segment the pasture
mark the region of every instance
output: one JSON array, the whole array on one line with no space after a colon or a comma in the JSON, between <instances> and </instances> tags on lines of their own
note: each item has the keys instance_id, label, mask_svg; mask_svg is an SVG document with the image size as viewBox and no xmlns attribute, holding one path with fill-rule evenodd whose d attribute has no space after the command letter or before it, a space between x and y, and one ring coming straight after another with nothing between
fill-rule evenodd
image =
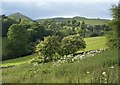
<instances>
[{"instance_id":1,"label":"pasture","mask_svg":"<svg viewBox=\"0 0 120 85\"><path fill-rule=\"evenodd\" d=\"M84 39L86 43L86 49L85 50L81 50L83 51L95 50L103 48L107 48L106 43L106 37L104 36L100 36L102 37L96 37L86 38ZM34 55L30 55L23 57L15 59L11 59L9 60L3 61L1 66L17 65L16 64L18 65L22 63L24 63L28 61L37 56L36 54L32 54ZM3 43L4 42L6 42L4 40L7 40L3 38ZM5 46L3 46L3 50L4 49ZM82 51L80 50L79 52L78 50L78 53ZM5 43L3 44L5 45ZM5 51L3 51L3 52L4 52Z\"/></svg>"}]
</instances>

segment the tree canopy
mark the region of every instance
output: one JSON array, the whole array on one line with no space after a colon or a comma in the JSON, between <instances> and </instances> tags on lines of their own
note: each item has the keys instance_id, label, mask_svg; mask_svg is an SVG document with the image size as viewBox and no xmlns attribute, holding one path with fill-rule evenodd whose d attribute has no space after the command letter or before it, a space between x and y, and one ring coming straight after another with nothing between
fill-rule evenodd
<instances>
[{"instance_id":1,"label":"tree canopy","mask_svg":"<svg viewBox=\"0 0 120 85\"><path fill-rule=\"evenodd\" d=\"M112 29L112 30L113 31L109 32L108 39L108 43L109 47L114 48L112 47L116 47L120 48L120 44L119 46L120 40L120 28L119 30L120 24L120 5L119 3L117 7L117 5L112 6L111 10L113 19L112 18L112 22L111 20L109 24Z\"/></svg>"},{"instance_id":2,"label":"tree canopy","mask_svg":"<svg viewBox=\"0 0 120 85\"><path fill-rule=\"evenodd\" d=\"M7 35L8 37L9 42L7 47L9 51L9 55L13 57L16 57L19 56L17 57L25 55L29 53L28 47L29 43L29 36L27 30L24 25L18 24L14 24L11 26L10 27Z\"/></svg>"}]
</instances>

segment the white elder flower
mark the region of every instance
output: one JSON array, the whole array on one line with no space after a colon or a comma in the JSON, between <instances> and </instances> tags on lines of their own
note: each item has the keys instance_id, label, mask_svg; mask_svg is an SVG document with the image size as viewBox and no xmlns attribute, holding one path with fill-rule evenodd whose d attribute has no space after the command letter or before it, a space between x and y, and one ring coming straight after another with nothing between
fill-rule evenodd
<instances>
[{"instance_id":1,"label":"white elder flower","mask_svg":"<svg viewBox=\"0 0 120 85\"><path fill-rule=\"evenodd\" d=\"M86 72L89 74L89 71Z\"/></svg>"},{"instance_id":2,"label":"white elder flower","mask_svg":"<svg viewBox=\"0 0 120 85\"><path fill-rule=\"evenodd\" d=\"M112 69L115 67L111 66L111 70Z\"/></svg>"},{"instance_id":3,"label":"white elder flower","mask_svg":"<svg viewBox=\"0 0 120 85\"><path fill-rule=\"evenodd\" d=\"M103 72L102 75L106 76L106 72Z\"/></svg>"},{"instance_id":4,"label":"white elder flower","mask_svg":"<svg viewBox=\"0 0 120 85\"><path fill-rule=\"evenodd\" d=\"M72 63L74 60L75 59L72 59Z\"/></svg>"}]
</instances>

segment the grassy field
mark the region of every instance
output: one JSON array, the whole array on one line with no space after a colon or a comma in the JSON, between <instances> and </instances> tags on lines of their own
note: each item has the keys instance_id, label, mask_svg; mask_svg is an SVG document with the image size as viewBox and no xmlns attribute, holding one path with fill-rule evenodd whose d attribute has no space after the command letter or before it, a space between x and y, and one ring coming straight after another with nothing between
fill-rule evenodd
<instances>
[{"instance_id":1,"label":"grassy field","mask_svg":"<svg viewBox=\"0 0 120 85\"><path fill-rule=\"evenodd\" d=\"M108 22L108 20L96 19L86 19L84 20L86 24L94 25L98 25L107 24ZM82 23L82 20L79 21Z\"/></svg>"},{"instance_id":2,"label":"grassy field","mask_svg":"<svg viewBox=\"0 0 120 85\"><path fill-rule=\"evenodd\" d=\"M117 83L118 81L118 72L117 57L118 59L117 50L115 49L111 50L108 50L106 51L91 57L87 57L83 59L76 61L72 63L64 63L52 62L44 64L28 63L24 64L9 68L3 69L2 76L3 83Z\"/></svg>"},{"instance_id":3,"label":"grassy field","mask_svg":"<svg viewBox=\"0 0 120 85\"><path fill-rule=\"evenodd\" d=\"M89 38L85 38L86 46L86 47L85 51L94 50L103 48L107 48L106 43L106 37L104 36L100 36L102 37L95 37ZM1 66L15 65L17 65L27 62L38 55L35 54L34 56L34 54L32 55L27 56L20 58L14 59L3 61ZM80 52L82 51L77 51ZM5 40L6 40L6 39L5 38ZM3 41L4 41L4 40L3 39ZM3 47L4 49L4 46Z\"/></svg>"},{"instance_id":4,"label":"grassy field","mask_svg":"<svg viewBox=\"0 0 120 85\"><path fill-rule=\"evenodd\" d=\"M15 65L14 67L6 68L2 69L2 82L5 83L117 83L118 81L118 64L117 66L118 60L117 49L111 49L113 50L108 50L95 55L96 56L92 56L77 60L72 63L65 62L65 63L58 62L58 61L46 63L47 64L40 63L42 64L33 63L29 63L29 61L33 58L37 56L37 54L30 55L25 57L14 59L4 61L2 65L3 66ZM103 48L107 48L106 43L106 37L104 36L99 37L85 38L86 43L87 45L87 49L86 47L85 51L98 49Z\"/></svg>"},{"instance_id":5,"label":"grassy field","mask_svg":"<svg viewBox=\"0 0 120 85\"><path fill-rule=\"evenodd\" d=\"M2 64L0 64L0 66L7 66L18 65L29 62L29 61L38 55L34 54L33 55L29 55L27 56L14 59L7 60L2 62Z\"/></svg>"},{"instance_id":6,"label":"grassy field","mask_svg":"<svg viewBox=\"0 0 120 85\"><path fill-rule=\"evenodd\" d=\"M85 38L86 46L86 47L85 51L94 50L103 48L107 48L106 41L107 43L106 37L105 36L101 36L99 37L95 37Z\"/></svg>"}]
</instances>

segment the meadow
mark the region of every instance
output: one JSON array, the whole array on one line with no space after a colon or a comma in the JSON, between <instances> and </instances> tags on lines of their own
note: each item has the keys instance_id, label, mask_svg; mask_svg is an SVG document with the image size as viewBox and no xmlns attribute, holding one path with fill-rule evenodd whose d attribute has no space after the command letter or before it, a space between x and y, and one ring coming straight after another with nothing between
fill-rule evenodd
<instances>
[{"instance_id":1,"label":"meadow","mask_svg":"<svg viewBox=\"0 0 120 85\"><path fill-rule=\"evenodd\" d=\"M72 62L73 63L63 63L58 61L46 63L47 64L40 63L42 64L32 63L27 63L16 66L10 68L6 68L2 70L2 75L3 83L118 83L118 64L117 66L118 60L117 61L118 56L117 53L117 49L113 49L115 50L108 50L95 55L96 56L88 57Z\"/></svg>"},{"instance_id":2,"label":"meadow","mask_svg":"<svg viewBox=\"0 0 120 85\"><path fill-rule=\"evenodd\" d=\"M35 63L30 63L30 60L36 57L37 55L38 54L30 55L25 57L14 59L3 61L1 66L6 66L15 65L15 66L8 68L3 68L2 71L2 75L3 83L117 83L118 81L118 64L117 66L118 60L117 49L114 49L110 50L109 48L109 50L98 53L96 55L92 56L86 57L82 59L75 60L74 62L61 62L60 60L52 62L44 63L39 63L41 64ZM86 51L90 50L94 50L103 48L107 48L106 43L106 37L104 36L100 37L96 37L88 38L85 39L87 46Z\"/></svg>"},{"instance_id":3,"label":"meadow","mask_svg":"<svg viewBox=\"0 0 120 85\"><path fill-rule=\"evenodd\" d=\"M94 50L100 49L103 48L107 48L106 43L106 37L104 36L98 36L100 37L96 37L86 38L84 39L86 43L86 49L81 51L81 50L77 52L77 53L85 51ZM37 56L37 54L32 54L34 55L30 55L23 57L15 59L11 59L9 60L3 61L1 66L6 66L13 65L17 65L28 62L28 61ZM3 38L3 42L5 42L6 42L6 39ZM3 50L4 48L6 43L4 43ZM4 53L4 50L3 51ZM5 41L4 41L4 40L5 40Z\"/></svg>"}]
</instances>

